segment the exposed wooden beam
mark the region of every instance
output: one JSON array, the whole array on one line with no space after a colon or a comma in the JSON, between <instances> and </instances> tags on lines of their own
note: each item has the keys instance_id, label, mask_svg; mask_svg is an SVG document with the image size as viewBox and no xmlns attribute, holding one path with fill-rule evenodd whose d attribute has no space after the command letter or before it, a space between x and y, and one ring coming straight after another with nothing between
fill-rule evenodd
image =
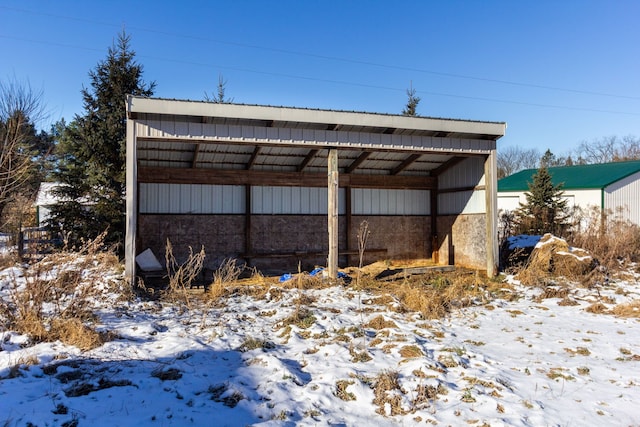
<instances>
[{"instance_id":1,"label":"exposed wooden beam","mask_svg":"<svg viewBox=\"0 0 640 427\"><path fill-rule=\"evenodd\" d=\"M138 181L142 183L169 183L192 184L241 185L268 186L288 186L323 187L327 185L327 178L326 173L309 173L244 170L236 169L180 168L147 167L139 166L138 171ZM436 181L434 177L424 176L403 176L344 174L339 175L339 187L394 189L421 189L430 190L435 188Z\"/></svg>"},{"instance_id":2,"label":"exposed wooden beam","mask_svg":"<svg viewBox=\"0 0 640 427\"><path fill-rule=\"evenodd\" d=\"M453 157L436 168L434 169L430 172L431 176L437 177L446 171L459 163L465 159L467 157L461 157L455 156L457 157Z\"/></svg>"},{"instance_id":3,"label":"exposed wooden beam","mask_svg":"<svg viewBox=\"0 0 640 427\"><path fill-rule=\"evenodd\" d=\"M196 168L197 163L201 145L199 143L195 145L195 148L192 160L192 164L191 166L192 168Z\"/></svg>"},{"instance_id":4,"label":"exposed wooden beam","mask_svg":"<svg viewBox=\"0 0 640 427\"><path fill-rule=\"evenodd\" d=\"M259 154L261 150L261 146L256 146L247 164L245 169L248 170L250 170L253 166L255 162L257 157Z\"/></svg>"},{"instance_id":5,"label":"exposed wooden beam","mask_svg":"<svg viewBox=\"0 0 640 427\"><path fill-rule=\"evenodd\" d=\"M302 172L319 151L318 149L313 149L308 152L306 156L297 168L297 172Z\"/></svg>"},{"instance_id":6,"label":"exposed wooden beam","mask_svg":"<svg viewBox=\"0 0 640 427\"><path fill-rule=\"evenodd\" d=\"M421 154L411 154L395 168L391 171L391 175L396 175L405 169L421 157Z\"/></svg>"},{"instance_id":7,"label":"exposed wooden beam","mask_svg":"<svg viewBox=\"0 0 640 427\"><path fill-rule=\"evenodd\" d=\"M359 155L359 157L355 160L347 167L345 171L346 173L350 173L352 172L364 162L372 153L373 152L364 152Z\"/></svg>"}]
</instances>

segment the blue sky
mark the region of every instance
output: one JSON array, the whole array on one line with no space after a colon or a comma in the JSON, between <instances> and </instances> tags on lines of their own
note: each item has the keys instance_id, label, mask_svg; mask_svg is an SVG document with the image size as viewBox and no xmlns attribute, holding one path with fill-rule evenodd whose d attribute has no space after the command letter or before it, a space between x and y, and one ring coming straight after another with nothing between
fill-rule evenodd
<instances>
[{"instance_id":1,"label":"blue sky","mask_svg":"<svg viewBox=\"0 0 640 427\"><path fill-rule=\"evenodd\" d=\"M417 113L426 116L507 122L507 134L498 143L498 149L511 146L551 151L562 156L583 142L610 136L640 135L640 2L633 0L446 1L242 1L70 1L0 0L0 77L28 81L34 89L41 90L53 121L83 113L80 89L89 85L88 73L102 58L122 27L129 33L139 63L144 64L144 80L157 82L156 97L203 100L205 91L215 94L219 74L226 79L226 95L241 103L389 113L400 113L407 100L406 91L411 84L421 98Z\"/></svg>"}]
</instances>

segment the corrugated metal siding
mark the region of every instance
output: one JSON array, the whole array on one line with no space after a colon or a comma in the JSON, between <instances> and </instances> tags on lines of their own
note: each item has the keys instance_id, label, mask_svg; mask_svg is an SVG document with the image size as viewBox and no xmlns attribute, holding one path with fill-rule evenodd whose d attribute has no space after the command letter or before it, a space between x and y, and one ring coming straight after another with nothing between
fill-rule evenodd
<instances>
[{"instance_id":1,"label":"corrugated metal siding","mask_svg":"<svg viewBox=\"0 0 640 427\"><path fill-rule=\"evenodd\" d=\"M255 186L251 188L252 204L252 214L293 214L326 215L328 208L328 188L320 187L281 187ZM339 189L338 194L339 202L339 214L346 214L345 202L346 198L344 189Z\"/></svg>"},{"instance_id":2,"label":"corrugated metal siding","mask_svg":"<svg viewBox=\"0 0 640 427\"><path fill-rule=\"evenodd\" d=\"M141 183L139 194L139 212L143 214L147 213L160 214L241 214L245 212L245 194L244 186L214 185L184 184L169 184Z\"/></svg>"},{"instance_id":3,"label":"corrugated metal siding","mask_svg":"<svg viewBox=\"0 0 640 427\"><path fill-rule=\"evenodd\" d=\"M457 188L463 188L481 185L484 185L484 159L479 157L469 157L464 160L442 174L438 178L438 188L442 190Z\"/></svg>"},{"instance_id":4,"label":"corrugated metal siding","mask_svg":"<svg viewBox=\"0 0 640 427\"><path fill-rule=\"evenodd\" d=\"M625 178L605 188L605 192L604 196L605 202L605 209L612 209L615 213L618 208L623 208L622 213L623 217L640 226L640 173L636 173Z\"/></svg>"},{"instance_id":5,"label":"corrugated metal siding","mask_svg":"<svg viewBox=\"0 0 640 427\"><path fill-rule=\"evenodd\" d=\"M396 190L374 189L353 189L352 202L352 213L355 215L430 215L430 192L427 190Z\"/></svg>"},{"instance_id":6,"label":"corrugated metal siding","mask_svg":"<svg viewBox=\"0 0 640 427\"><path fill-rule=\"evenodd\" d=\"M446 171L438 177L438 186L439 190L459 189L485 185L484 168L484 158L478 157L471 157L465 159L450 169ZM464 191L446 192L438 195L438 213L443 215L458 214L470 214L485 213L486 209L485 190L478 190L476 191Z\"/></svg>"},{"instance_id":7,"label":"corrugated metal siding","mask_svg":"<svg viewBox=\"0 0 640 427\"><path fill-rule=\"evenodd\" d=\"M468 214L477 214L486 213L486 209L485 190L479 190L475 191L464 191L438 194L438 214L445 215Z\"/></svg>"}]
</instances>

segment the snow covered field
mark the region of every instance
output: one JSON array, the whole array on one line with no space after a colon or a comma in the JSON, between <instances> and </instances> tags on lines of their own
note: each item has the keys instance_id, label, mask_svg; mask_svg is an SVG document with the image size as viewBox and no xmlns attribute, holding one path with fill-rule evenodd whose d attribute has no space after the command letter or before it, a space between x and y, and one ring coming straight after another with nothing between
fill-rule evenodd
<instances>
[{"instance_id":1,"label":"snow covered field","mask_svg":"<svg viewBox=\"0 0 640 427\"><path fill-rule=\"evenodd\" d=\"M115 332L117 338L86 352L60 342L32 344L24 336L11 331L0 331L0 426L294 426L394 426L398 425L535 426L640 426L640 319L587 311L597 301L609 309L619 305L640 300L639 274L589 289L574 286L564 297L540 298L541 290L516 284L503 297L452 312L442 320L425 320L417 313L403 311L392 297L342 286L304 290L275 287L264 297L235 294L217 305L192 303L190 311L178 303L111 298L109 304L97 301L98 329ZM0 291L6 297L16 279L15 269L1 274Z\"/></svg>"}]
</instances>

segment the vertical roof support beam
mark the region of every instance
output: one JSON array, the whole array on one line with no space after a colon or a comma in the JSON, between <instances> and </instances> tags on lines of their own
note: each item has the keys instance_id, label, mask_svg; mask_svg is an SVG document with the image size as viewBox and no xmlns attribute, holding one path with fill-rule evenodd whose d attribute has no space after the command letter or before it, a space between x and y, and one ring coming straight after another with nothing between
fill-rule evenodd
<instances>
[{"instance_id":1,"label":"vertical roof support beam","mask_svg":"<svg viewBox=\"0 0 640 427\"><path fill-rule=\"evenodd\" d=\"M485 184L486 216L486 236L487 274L490 278L496 276L498 272L498 256L497 219L497 166L496 151L494 148L486 159L484 164Z\"/></svg>"},{"instance_id":2,"label":"vertical roof support beam","mask_svg":"<svg viewBox=\"0 0 640 427\"><path fill-rule=\"evenodd\" d=\"M135 263L136 249L135 245L137 230L137 201L138 197L137 172L137 144L135 120L129 118L126 123L126 194L125 247L125 275L133 284L135 280ZM130 98L128 98L127 110L130 110Z\"/></svg>"},{"instance_id":3,"label":"vertical roof support beam","mask_svg":"<svg viewBox=\"0 0 640 427\"><path fill-rule=\"evenodd\" d=\"M337 279L338 261L338 188L339 184L338 161L338 150L335 148L330 148L328 156L328 244L328 251L327 266L329 278L333 280Z\"/></svg>"}]
</instances>

